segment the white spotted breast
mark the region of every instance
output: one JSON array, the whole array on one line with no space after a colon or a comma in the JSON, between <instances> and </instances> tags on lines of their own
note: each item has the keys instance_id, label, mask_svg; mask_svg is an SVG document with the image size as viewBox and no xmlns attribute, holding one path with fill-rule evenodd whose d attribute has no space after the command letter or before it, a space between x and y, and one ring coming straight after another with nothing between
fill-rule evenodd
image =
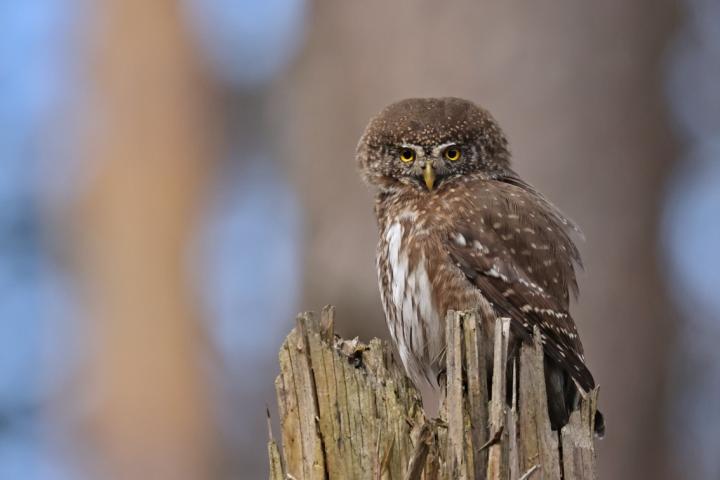
<instances>
[{"instance_id":1,"label":"white spotted breast","mask_svg":"<svg viewBox=\"0 0 720 480\"><path fill-rule=\"evenodd\" d=\"M405 214L397 216L394 222L389 223L381 234L377 258L381 297L389 329L404 365L411 377L416 383L422 378L431 384L435 384L440 367L439 363L444 350L444 326L433 300L432 283L428 269L427 235L416 227L416 215Z\"/></svg>"}]
</instances>

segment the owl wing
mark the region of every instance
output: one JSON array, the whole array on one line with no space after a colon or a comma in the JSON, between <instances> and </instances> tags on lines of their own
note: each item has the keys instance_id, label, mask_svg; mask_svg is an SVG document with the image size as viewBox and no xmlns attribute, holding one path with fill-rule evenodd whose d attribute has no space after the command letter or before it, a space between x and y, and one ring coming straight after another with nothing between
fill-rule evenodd
<instances>
[{"instance_id":1,"label":"owl wing","mask_svg":"<svg viewBox=\"0 0 720 480\"><path fill-rule=\"evenodd\" d=\"M539 327L545 353L566 371L586 393L595 386L594 380L584 362L583 349L574 322L569 313L569 290L578 293L574 267L580 264L579 252L567 232L574 227L559 211L523 182L513 178L506 182L484 181L468 184L472 191L470 195L463 196L466 203L460 208L447 243L450 257L473 285L477 287L500 315L510 317L513 331L527 341L532 337L534 326Z\"/></svg>"}]
</instances>

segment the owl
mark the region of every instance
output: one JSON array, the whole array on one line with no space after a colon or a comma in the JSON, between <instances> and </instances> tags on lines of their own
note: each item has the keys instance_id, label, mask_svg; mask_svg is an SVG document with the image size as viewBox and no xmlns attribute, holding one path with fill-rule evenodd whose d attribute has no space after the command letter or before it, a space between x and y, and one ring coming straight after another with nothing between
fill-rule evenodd
<instances>
[{"instance_id":1,"label":"owl","mask_svg":"<svg viewBox=\"0 0 720 480\"><path fill-rule=\"evenodd\" d=\"M544 348L549 412L554 430L564 425L580 396L595 387L595 382L585 362L583 347L569 310L570 294L577 295L575 269L582 261L570 235L578 228L511 168L508 143L498 124L488 112L469 101L456 98L414 98L389 105L370 121L357 146L357 162L364 181L376 189L375 210L380 232L377 266L381 299L390 333L406 371L415 383L425 381L436 386L444 371L445 317L448 310L478 310L487 312L485 330L492 333L494 316L510 317L512 343L531 340L535 326L539 327ZM596 431L601 435L604 429L602 416L597 414ZM492 358L492 345L485 345L485 353Z\"/></svg>"}]
</instances>

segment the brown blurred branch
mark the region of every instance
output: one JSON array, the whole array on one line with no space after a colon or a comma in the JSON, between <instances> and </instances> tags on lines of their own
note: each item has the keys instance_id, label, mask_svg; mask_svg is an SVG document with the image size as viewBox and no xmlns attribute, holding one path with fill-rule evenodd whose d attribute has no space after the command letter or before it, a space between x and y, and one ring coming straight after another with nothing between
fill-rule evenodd
<instances>
[{"instance_id":1,"label":"brown blurred branch","mask_svg":"<svg viewBox=\"0 0 720 480\"><path fill-rule=\"evenodd\" d=\"M506 402L508 339L508 320L496 320L492 385L486 385L487 365L479 348L484 332L474 313L449 312L447 319L447 388L439 419L431 420L425 416L419 394L393 359L388 345L376 338L366 345L355 339L348 341L332 335L333 309L325 308L319 321L309 312L300 316L297 327L289 334L280 351L280 373L276 381L282 433L284 470L277 445L271 437L269 444L271 479L471 479L596 479L592 424L596 406L597 390L586 397L561 433L551 431L547 410L543 368L542 346L537 335L534 345L522 345L518 360L512 362L514 383L511 405Z\"/></svg>"}]
</instances>

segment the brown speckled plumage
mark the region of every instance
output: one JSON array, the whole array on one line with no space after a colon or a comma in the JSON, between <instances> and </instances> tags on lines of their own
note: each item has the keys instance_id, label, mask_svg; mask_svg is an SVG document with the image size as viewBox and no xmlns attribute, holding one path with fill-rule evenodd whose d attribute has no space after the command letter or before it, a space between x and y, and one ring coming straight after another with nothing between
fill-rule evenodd
<instances>
[{"instance_id":1,"label":"brown speckled plumage","mask_svg":"<svg viewBox=\"0 0 720 480\"><path fill-rule=\"evenodd\" d=\"M413 381L428 380L432 385L442 372L445 346L444 320L447 310L478 309L511 318L513 336L519 340L530 339L534 325L539 326L546 354L551 416L555 427L564 424L578 390L583 393L595 387L594 379L584 363L583 348L569 312L569 292L577 293L575 266L580 263L579 253L568 234L576 227L511 169L505 136L489 113L468 101L455 98L409 99L390 105L370 122L358 145L358 162L365 182L377 188L375 209L379 224L378 269L381 297L390 331L407 370ZM412 149L412 161L401 161L400 153ZM461 158L453 162L446 149L458 150ZM432 178L427 182L428 169L432 170Z\"/></svg>"}]
</instances>

